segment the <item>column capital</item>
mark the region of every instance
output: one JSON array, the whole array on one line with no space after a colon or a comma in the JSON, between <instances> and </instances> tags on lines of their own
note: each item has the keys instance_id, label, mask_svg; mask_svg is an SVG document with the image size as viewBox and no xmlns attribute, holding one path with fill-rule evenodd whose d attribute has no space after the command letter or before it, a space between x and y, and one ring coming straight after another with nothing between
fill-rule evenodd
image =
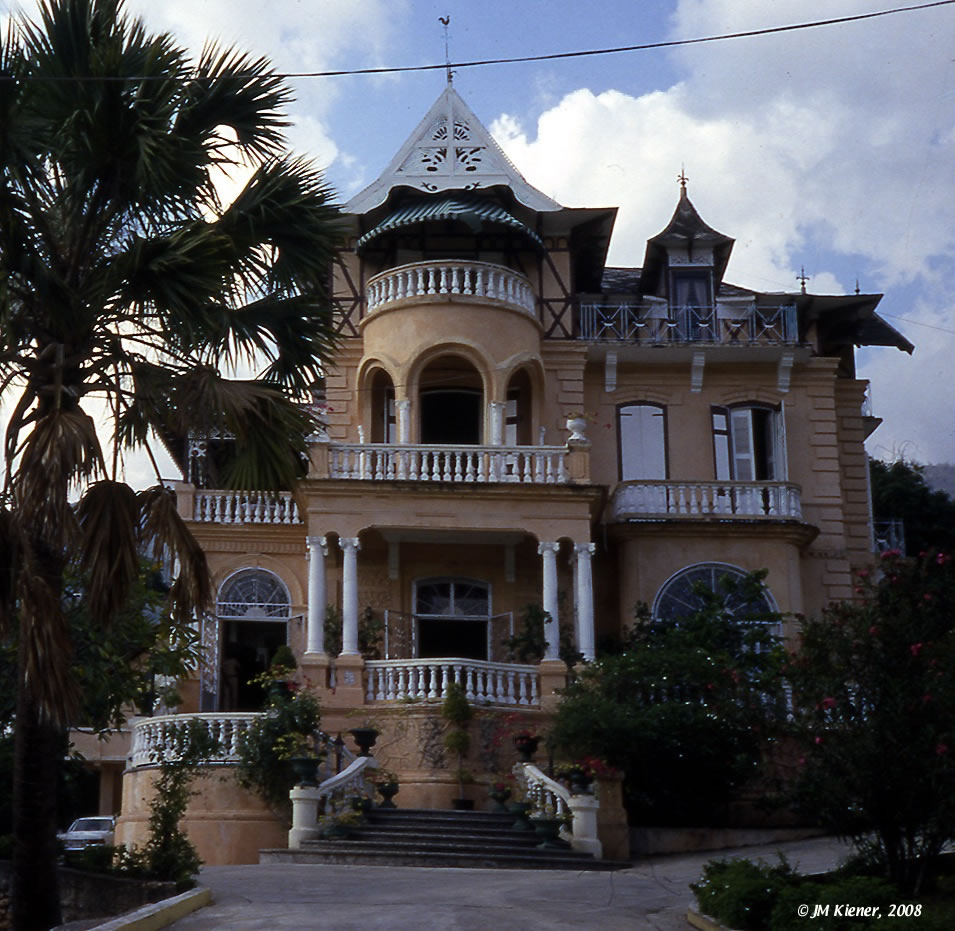
<instances>
[{"instance_id":1,"label":"column capital","mask_svg":"<svg viewBox=\"0 0 955 931\"><path fill-rule=\"evenodd\" d=\"M353 549L357 551L361 548L359 537L339 537L339 544L342 550Z\"/></svg>"},{"instance_id":2,"label":"column capital","mask_svg":"<svg viewBox=\"0 0 955 931\"><path fill-rule=\"evenodd\" d=\"M574 544L574 553L576 557L587 556L592 556L596 550L596 544L592 542L588 543L578 543Z\"/></svg>"},{"instance_id":3,"label":"column capital","mask_svg":"<svg viewBox=\"0 0 955 931\"><path fill-rule=\"evenodd\" d=\"M315 548L320 547L324 556L328 555L327 539L325 536L309 535L306 538L307 549L310 553Z\"/></svg>"},{"instance_id":4,"label":"column capital","mask_svg":"<svg viewBox=\"0 0 955 931\"><path fill-rule=\"evenodd\" d=\"M559 542L540 542L538 548L538 554L543 556L546 553L551 553L556 554L558 551L560 546Z\"/></svg>"}]
</instances>

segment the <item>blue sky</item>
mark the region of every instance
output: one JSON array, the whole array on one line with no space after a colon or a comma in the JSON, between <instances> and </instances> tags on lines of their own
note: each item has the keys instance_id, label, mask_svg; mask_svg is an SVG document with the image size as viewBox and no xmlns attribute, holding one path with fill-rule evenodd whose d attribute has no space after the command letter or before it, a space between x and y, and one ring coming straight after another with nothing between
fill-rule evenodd
<instances>
[{"instance_id":1,"label":"blue sky","mask_svg":"<svg viewBox=\"0 0 955 931\"><path fill-rule=\"evenodd\" d=\"M737 239L726 279L759 290L793 290L801 267L810 277L809 290L828 293L884 291L881 312L918 346L913 358L890 348L860 351L860 374L871 379L874 413L885 421L869 442L873 455L955 463L955 5L835 26L672 49L459 70L454 84L532 184L568 206L617 206L621 208L609 259L617 265L640 264L646 239L666 225L677 199L676 177L685 165L691 198L708 224ZM612 0L483 0L271 0L126 0L129 9L197 50L210 37L268 56L280 71L293 72L443 62L444 42L439 16L450 15L451 60L539 54L687 38L846 16L914 4L914 0ZM297 79L289 136L293 150L316 157L345 200L377 176L441 91L445 75L441 72ZM0 0L0 10L35 5Z\"/></svg>"}]
</instances>

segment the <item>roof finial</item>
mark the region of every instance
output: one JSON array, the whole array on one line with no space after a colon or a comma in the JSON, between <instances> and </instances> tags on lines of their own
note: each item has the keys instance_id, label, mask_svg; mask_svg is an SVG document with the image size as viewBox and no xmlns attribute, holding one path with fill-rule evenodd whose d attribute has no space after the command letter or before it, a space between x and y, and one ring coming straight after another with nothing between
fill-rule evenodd
<instances>
[{"instance_id":1,"label":"roof finial","mask_svg":"<svg viewBox=\"0 0 955 931\"><path fill-rule=\"evenodd\" d=\"M451 85L453 80L452 71L450 66L449 45L449 34L450 14L443 17L438 17L439 21L443 26L446 63L446 75L448 85Z\"/></svg>"},{"instance_id":2,"label":"roof finial","mask_svg":"<svg viewBox=\"0 0 955 931\"><path fill-rule=\"evenodd\" d=\"M855 294L858 295L861 293L860 290L860 284L858 276L856 279L855 288Z\"/></svg>"},{"instance_id":3,"label":"roof finial","mask_svg":"<svg viewBox=\"0 0 955 931\"><path fill-rule=\"evenodd\" d=\"M799 276L796 276L798 281L800 281L801 285L801 293L806 295L806 284L810 277L806 276L804 266L801 266L801 271Z\"/></svg>"},{"instance_id":4,"label":"roof finial","mask_svg":"<svg viewBox=\"0 0 955 931\"><path fill-rule=\"evenodd\" d=\"M679 181L681 188L681 192L685 194L688 178L685 174L685 165L681 164L681 172L677 180Z\"/></svg>"}]
</instances>

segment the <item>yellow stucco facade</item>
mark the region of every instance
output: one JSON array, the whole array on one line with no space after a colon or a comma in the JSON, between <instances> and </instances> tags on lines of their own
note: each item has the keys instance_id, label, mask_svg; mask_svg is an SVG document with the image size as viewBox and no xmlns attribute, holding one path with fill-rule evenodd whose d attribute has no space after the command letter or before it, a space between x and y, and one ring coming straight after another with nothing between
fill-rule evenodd
<instances>
[{"instance_id":1,"label":"yellow stucco facade","mask_svg":"<svg viewBox=\"0 0 955 931\"><path fill-rule=\"evenodd\" d=\"M818 614L831 600L852 597L851 575L873 559L864 440L874 421L863 413L866 382L855 377L852 349L860 343L912 348L875 313L879 295L763 294L731 285L724 279L733 241L703 223L682 186L671 222L627 268L608 268L605 259L616 210L563 208L526 184L450 85L381 178L347 205L347 238L333 271L334 321L342 342L313 401L326 427L311 439L307 476L285 495L227 492L205 486L201 464L213 441L195 440L182 453L179 507L207 553L218 597L216 612L202 623L207 659L180 712L252 711L236 680L262 670L278 642L289 644L323 702L327 730L347 730L356 715L394 715L395 709L440 698L449 657L463 669L476 704L545 722L565 675L552 622L542 666L521 673L502 642L517 629L527 605L538 605L566 626L576 650L591 660L600 641L621 636L640 601L661 612L690 601L690 581L766 568L767 606L785 614ZM443 806L449 799L448 764L421 755L422 724L412 715L382 746L383 762L400 772L405 803ZM128 772L121 830L135 837L150 782L146 770ZM246 840L223 840L203 815L189 823L208 850L236 847L225 859L249 857ZM471 141L470 161L446 142L450 124ZM373 618L378 631L373 651L359 641L361 618ZM479 752L472 761L479 782L494 776ZM326 648L326 620L342 639L338 652Z\"/></svg>"}]
</instances>

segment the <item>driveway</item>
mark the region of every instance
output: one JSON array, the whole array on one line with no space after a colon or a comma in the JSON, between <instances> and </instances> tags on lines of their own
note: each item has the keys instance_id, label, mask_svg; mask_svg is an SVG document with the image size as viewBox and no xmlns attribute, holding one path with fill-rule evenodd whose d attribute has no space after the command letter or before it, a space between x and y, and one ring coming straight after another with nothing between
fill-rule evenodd
<instances>
[{"instance_id":1,"label":"driveway","mask_svg":"<svg viewBox=\"0 0 955 931\"><path fill-rule=\"evenodd\" d=\"M688 884L699 878L703 863L716 856L773 860L781 850L800 871L810 872L835 866L848 849L830 839L814 839L762 847L645 859L628 869L606 873L562 871L455 869L289 864L210 867L203 870L199 881L213 890L214 903L169 926L175 929L229 929L334 928L338 931L430 931L502 931L534 929L654 929L658 931L686 931L685 913L694 900Z\"/></svg>"}]
</instances>

